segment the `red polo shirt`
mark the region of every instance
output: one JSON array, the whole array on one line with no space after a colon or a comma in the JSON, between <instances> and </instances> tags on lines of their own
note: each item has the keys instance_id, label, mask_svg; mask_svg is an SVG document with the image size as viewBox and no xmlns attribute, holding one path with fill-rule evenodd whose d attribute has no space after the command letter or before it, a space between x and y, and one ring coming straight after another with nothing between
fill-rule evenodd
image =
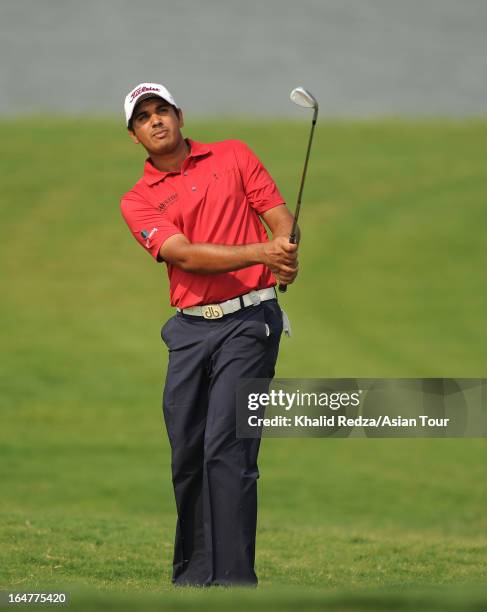
<instances>
[{"instance_id":1,"label":"red polo shirt","mask_svg":"<svg viewBox=\"0 0 487 612\"><path fill-rule=\"evenodd\" d=\"M259 160L245 143L235 140L204 144L187 139L191 150L179 172L162 172L156 169L148 159L145 164L143 176L121 200L122 214L135 238L157 260L160 248L167 238L176 234L184 234L190 242L230 245L242 245L268 241L267 233L259 215L273 207L285 203L271 177ZM173 306L183 308L201 304L218 303L256 289L266 288L276 284L275 278L266 266L259 264L228 273L205 275L187 272L167 263L170 286L170 301Z\"/></svg>"}]
</instances>

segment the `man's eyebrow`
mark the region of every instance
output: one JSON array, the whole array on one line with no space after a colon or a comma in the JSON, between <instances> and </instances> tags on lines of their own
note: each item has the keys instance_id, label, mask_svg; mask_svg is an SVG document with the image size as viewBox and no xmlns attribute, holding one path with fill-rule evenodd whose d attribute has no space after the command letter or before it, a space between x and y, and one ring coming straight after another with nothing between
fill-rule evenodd
<instances>
[{"instance_id":1,"label":"man's eyebrow","mask_svg":"<svg viewBox=\"0 0 487 612\"><path fill-rule=\"evenodd\" d=\"M140 117L146 113L148 113L147 109L141 109L135 113L135 117L136 119ZM171 105L167 102L160 102L156 107L157 109L164 108L169 108L170 106Z\"/></svg>"}]
</instances>

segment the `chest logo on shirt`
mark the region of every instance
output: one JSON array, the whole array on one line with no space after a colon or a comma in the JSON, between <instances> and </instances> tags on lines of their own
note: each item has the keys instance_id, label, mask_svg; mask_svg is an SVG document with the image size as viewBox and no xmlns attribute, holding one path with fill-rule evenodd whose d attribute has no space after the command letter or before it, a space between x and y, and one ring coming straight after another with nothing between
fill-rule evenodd
<instances>
[{"instance_id":1,"label":"chest logo on shirt","mask_svg":"<svg viewBox=\"0 0 487 612\"><path fill-rule=\"evenodd\" d=\"M159 203L158 204L158 208L160 212L165 212L169 206L175 202L178 198L178 194L177 193L173 193L163 201Z\"/></svg>"}]
</instances>

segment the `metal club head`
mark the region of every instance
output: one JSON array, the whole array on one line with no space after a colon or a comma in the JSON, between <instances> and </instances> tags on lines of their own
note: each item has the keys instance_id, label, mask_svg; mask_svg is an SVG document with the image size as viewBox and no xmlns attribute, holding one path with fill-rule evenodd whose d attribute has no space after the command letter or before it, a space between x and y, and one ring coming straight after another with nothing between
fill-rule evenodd
<instances>
[{"instance_id":1,"label":"metal club head","mask_svg":"<svg viewBox=\"0 0 487 612\"><path fill-rule=\"evenodd\" d=\"M290 99L296 104L303 107L318 109L318 103L315 97L308 91L302 87L298 87L293 89L290 95Z\"/></svg>"}]
</instances>

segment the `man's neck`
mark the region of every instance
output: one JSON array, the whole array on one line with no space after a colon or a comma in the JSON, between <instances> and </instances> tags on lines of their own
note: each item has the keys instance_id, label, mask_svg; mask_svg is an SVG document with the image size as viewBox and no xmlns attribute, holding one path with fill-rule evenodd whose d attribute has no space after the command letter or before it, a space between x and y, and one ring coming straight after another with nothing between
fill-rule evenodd
<instances>
[{"instance_id":1,"label":"man's neck","mask_svg":"<svg viewBox=\"0 0 487 612\"><path fill-rule=\"evenodd\" d=\"M176 149L170 153L159 155L151 155L150 157L151 161L155 168L162 172L180 172L183 163L190 151L190 145L183 138Z\"/></svg>"}]
</instances>

